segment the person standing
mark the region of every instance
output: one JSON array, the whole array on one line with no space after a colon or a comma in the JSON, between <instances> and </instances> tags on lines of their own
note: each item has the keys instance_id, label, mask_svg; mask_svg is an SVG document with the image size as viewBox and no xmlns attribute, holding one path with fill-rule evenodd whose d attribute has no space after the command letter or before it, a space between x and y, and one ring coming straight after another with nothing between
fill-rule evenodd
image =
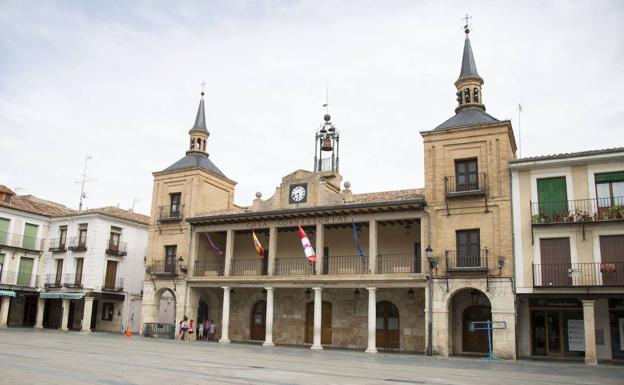
<instances>
[{"instance_id":1,"label":"person standing","mask_svg":"<svg viewBox=\"0 0 624 385\"><path fill-rule=\"evenodd\" d=\"M198 329L197 338L198 340L202 340L203 339L204 331L204 322L198 322Z\"/></svg>"},{"instance_id":2,"label":"person standing","mask_svg":"<svg viewBox=\"0 0 624 385\"><path fill-rule=\"evenodd\" d=\"M194 321L192 320L190 320L190 322L188 326L188 331L189 335L188 336L188 340L189 342L193 340L194 330Z\"/></svg>"},{"instance_id":3,"label":"person standing","mask_svg":"<svg viewBox=\"0 0 624 385\"><path fill-rule=\"evenodd\" d=\"M204 340L208 340L208 337L210 325L211 324L209 320L207 318L204 322L203 329L203 338Z\"/></svg>"},{"instance_id":4,"label":"person standing","mask_svg":"<svg viewBox=\"0 0 624 385\"><path fill-rule=\"evenodd\" d=\"M210 340L214 340L215 331L216 327L214 321L212 320L210 320L209 333L209 338Z\"/></svg>"},{"instance_id":5,"label":"person standing","mask_svg":"<svg viewBox=\"0 0 624 385\"><path fill-rule=\"evenodd\" d=\"M181 323L181 333L180 340L186 340L188 337L188 325L185 319Z\"/></svg>"}]
</instances>

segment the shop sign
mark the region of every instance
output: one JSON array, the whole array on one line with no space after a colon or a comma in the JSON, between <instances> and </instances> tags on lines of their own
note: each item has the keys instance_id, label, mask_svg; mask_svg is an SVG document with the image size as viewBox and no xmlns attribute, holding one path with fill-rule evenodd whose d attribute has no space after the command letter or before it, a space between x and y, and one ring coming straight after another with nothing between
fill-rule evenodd
<instances>
[{"instance_id":1,"label":"shop sign","mask_svg":"<svg viewBox=\"0 0 624 385\"><path fill-rule=\"evenodd\" d=\"M581 302L577 299L571 298L567 299L558 299L544 298L542 299L530 299L529 304L531 308L582 308Z\"/></svg>"},{"instance_id":2,"label":"shop sign","mask_svg":"<svg viewBox=\"0 0 624 385\"><path fill-rule=\"evenodd\" d=\"M569 351L585 351L584 330L583 320L568 319L568 339Z\"/></svg>"}]
</instances>

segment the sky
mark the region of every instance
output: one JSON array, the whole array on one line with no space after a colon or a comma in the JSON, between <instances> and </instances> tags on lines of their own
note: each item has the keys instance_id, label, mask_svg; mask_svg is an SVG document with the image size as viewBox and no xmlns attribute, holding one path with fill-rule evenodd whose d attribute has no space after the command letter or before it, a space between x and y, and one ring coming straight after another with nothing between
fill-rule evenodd
<instances>
[{"instance_id":1,"label":"sky","mask_svg":"<svg viewBox=\"0 0 624 385\"><path fill-rule=\"evenodd\" d=\"M471 41L479 74L484 78L483 99L489 113L499 119L511 119L516 138L521 131L522 157L547 154L624 146L624 1L262 1L0 1L0 182L21 194L30 194L77 208L80 195L80 180L86 156L90 155L87 172L85 208L115 205L149 214L154 172L165 168L184 156L205 80L206 121L210 134L207 147L211 160L236 184L235 203L249 206L258 190L269 199L282 177L298 169L313 169L314 135L322 120L327 89L332 120L341 133L340 172L355 193L424 187L423 148L420 132L432 129L455 114L455 81L459 74L464 37L462 16L471 14ZM518 125L518 104L523 111Z\"/></svg>"}]
</instances>

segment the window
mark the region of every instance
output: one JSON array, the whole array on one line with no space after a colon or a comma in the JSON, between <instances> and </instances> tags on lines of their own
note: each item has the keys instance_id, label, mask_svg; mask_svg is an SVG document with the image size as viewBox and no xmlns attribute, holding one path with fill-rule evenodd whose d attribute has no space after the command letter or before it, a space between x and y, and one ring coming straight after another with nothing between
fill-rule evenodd
<instances>
[{"instance_id":1,"label":"window","mask_svg":"<svg viewBox=\"0 0 624 385\"><path fill-rule=\"evenodd\" d=\"M177 247L176 245L172 245L170 246L165 246L165 272L171 273L175 273L176 263L176 259Z\"/></svg>"},{"instance_id":2,"label":"window","mask_svg":"<svg viewBox=\"0 0 624 385\"><path fill-rule=\"evenodd\" d=\"M112 321L113 319L114 307L114 303L109 303L105 302L104 304L103 302L102 313L102 320L105 321Z\"/></svg>"},{"instance_id":3,"label":"window","mask_svg":"<svg viewBox=\"0 0 624 385\"><path fill-rule=\"evenodd\" d=\"M457 267L480 267L480 229L472 229L470 230L460 230L456 231L456 244L457 248L456 253L456 261Z\"/></svg>"},{"instance_id":4,"label":"window","mask_svg":"<svg viewBox=\"0 0 624 385\"><path fill-rule=\"evenodd\" d=\"M105 277L105 288L111 290L115 290L116 288L116 277L117 267L117 263L118 262L109 260L107 263Z\"/></svg>"},{"instance_id":5,"label":"window","mask_svg":"<svg viewBox=\"0 0 624 385\"><path fill-rule=\"evenodd\" d=\"M23 241L22 246L23 248L33 250L35 249L37 232L38 232L38 225L26 223L24 229Z\"/></svg>"},{"instance_id":6,"label":"window","mask_svg":"<svg viewBox=\"0 0 624 385\"><path fill-rule=\"evenodd\" d=\"M34 260L33 258L20 257L19 268L17 280L17 286L31 286L32 272Z\"/></svg>"},{"instance_id":7,"label":"window","mask_svg":"<svg viewBox=\"0 0 624 385\"><path fill-rule=\"evenodd\" d=\"M86 247L87 234L88 224L80 224L79 227L79 242L78 246L81 247Z\"/></svg>"},{"instance_id":8,"label":"window","mask_svg":"<svg viewBox=\"0 0 624 385\"><path fill-rule=\"evenodd\" d=\"M74 283L76 287L81 287L82 276L83 272L83 268L84 258L78 258L76 259L76 263L75 276Z\"/></svg>"},{"instance_id":9,"label":"window","mask_svg":"<svg viewBox=\"0 0 624 385\"><path fill-rule=\"evenodd\" d=\"M0 219L0 245L6 245L8 240L8 232L10 221L9 219L1 218Z\"/></svg>"},{"instance_id":10,"label":"window","mask_svg":"<svg viewBox=\"0 0 624 385\"><path fill-rule=\"evenodd\" d=\"M170 194L170 216L173 217L179 217L180 215L181 203L181 193L174 193Z\"/></svg>"},{"instance_id":11,"label":"window","mask_svg":"<svg viewBox=\"0 0 624 385\"><path fill-rule=\"evenodd\" d=\"M67 226L61 226L59 229L59 249L64 249L66 244L67 232Z\"/></svg>"},{"instance_id":12,"label":"window","mask_svg":"<svg viewBox=\"0 0 624 385\"><path fill-rule=\"evenodd\" d=\"M539 215L543 215L555 220L556 216L563 216L568 209L567 196L566 178L562 176L563 177L558 177L537 179L537 188L539 207Z\"/></svg>"},{"instance_id":13,"label":"window","mask_svg":"<svg viewBox=\"0 0 624 385\"><path fill-rule=\"evenodd\" d=\"M119 249L121 232L121 228L112 226L111 227L109 242L109 246L108 249L114 251L118 251Z\"/></svg>"},{"instance_id":14,"label":"window","mask_svg":"<svg viewBox=\"0 0 624 385\"><path fill-rule=\"evenodd\" d=\"M455 160L456 184L456 191L471 191L479 189L478 180L478 174L477 159Z\"/></svg>"},{"instance_id":15,"label":"window","mask_svg":"<svg viewBox=\"0 0 624 385\"><path fill-rule=\"evenodd\" d=\"M62 280L63 260L64 259L58 259L56 262L56 268L55 285L57 286L61 286Z\"/></svg>"},{"instance_id":16,"label":"window","mask_svg":"<svg viewBox=\"0 0 624 385\"><path fill-rule=\"evenodd\" d=\"M0 277L1 277L3 269L4 260L5 254L1 253L0 254Z\"/></svg>"},{"instance_id":17,"label":"window","mask_svg":"<svg viewBox=\"0 0 624 385\"><path fill-rule=\"evenodd\" d=\"M595 175L596 187L596 192L598 208L601 209L617 206L624 206L624 171L622 172L616 172L597 174Z\"/></svg>"}]
</instances>

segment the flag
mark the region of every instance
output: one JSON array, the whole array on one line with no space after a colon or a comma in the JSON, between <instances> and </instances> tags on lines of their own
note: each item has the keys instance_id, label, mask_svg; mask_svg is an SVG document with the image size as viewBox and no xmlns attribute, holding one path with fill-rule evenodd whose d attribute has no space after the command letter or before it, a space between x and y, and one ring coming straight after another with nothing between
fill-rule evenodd
<instances>
[{"instance_id":1,"label":"flag","mask_svg":"<svg viewBox=\"0 0 624 385\"><path fill-rule=\"evenodd\" d=\"M254 244L256 251L261 258L264 258L264 249L261 244L259 240L256 235L254 230L252 230L252 235Z\"/></svg>"},{"instance_id":2,"label":"flag","mask_svg":"<svg viewBox=\"0 0 624 385\"><path fill-rule=\"evenodd\" d=\"M314 250L307 236L303 230L300 225L298 225L299 233L299 237L302 243L305 255L308 260L308 261L312 263L316 261L315 251Z\"/></svg>"},{"instance_id":3,"label":"flag","mask_svg":"<svg viewBox=\"0 0 624 385\"><path fill-rule=\"evenodd\" d=\"M518 106L519 112L523 112L522 109L522 107L520 103Z\"/></svg>"},{"instance_id":4,"label":"flag","mask_svg":"<svg viewBox=\"0 0 624 385\"><path fill-rule=\"evenodd\" d=\"M215 252L218 256L222 256L223 254L223 253L213 242L208 233L206 233L207 238L211 247Z\"/></svg>"},{"instance_id":5,"label":"flag","mask_svg":"<svg viewBox=\"0 0 624 385\"><path fill-rule=\"evenodd\" d=\"M352 222L353 230L353 234L355 245L358 251L358 253L360 257L364 257L366 255L365 254L362 248L361 249L360 241L357 230L357 228L354 222Z\"/></svg>"}]
</instances>

